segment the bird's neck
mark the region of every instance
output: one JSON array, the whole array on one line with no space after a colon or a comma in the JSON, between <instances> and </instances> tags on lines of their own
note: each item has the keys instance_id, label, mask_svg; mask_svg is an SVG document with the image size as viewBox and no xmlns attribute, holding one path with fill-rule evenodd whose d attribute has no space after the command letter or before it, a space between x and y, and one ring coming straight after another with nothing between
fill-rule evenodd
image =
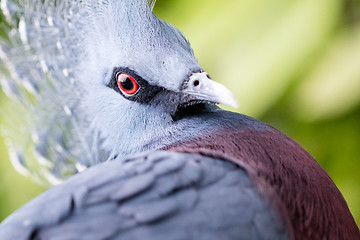
<instances>
[{"instance_id":1,"label":"bird's neck","mask_svg":"<svg viewBox=\"0 0 360 240\"><path fill-rule=\"evenodd\" d=\"M144 127L138 130L140 134L133 134L133 138L129 138L125 135L123 140L118 141L127 143L124 145L118 144L119 148L117 148L113 155L123 157L133 154L138 153L168 148L179 143L192 141L202 136L211 135L215 130L220 132L226 129L238 128L238 129L250 127L257 129L269 129L268 125L267 125L247 116L222 110L216 107L213 107L198 114L194 114L175 121L170 121L167 125L161 124L153 125L150 127Z\"/></svg>"}]
</instances>

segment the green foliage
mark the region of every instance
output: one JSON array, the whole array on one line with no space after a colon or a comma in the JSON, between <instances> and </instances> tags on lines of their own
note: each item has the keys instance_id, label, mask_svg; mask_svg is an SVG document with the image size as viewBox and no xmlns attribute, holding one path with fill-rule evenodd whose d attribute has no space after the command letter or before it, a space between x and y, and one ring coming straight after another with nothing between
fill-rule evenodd
<instances>
[{"instance_id":1,"label":"green foliage","mask_svg":"<svg viewBox=\"0 0 360 240\"><path fill-rule=\"evenodd\" d=\"M0 157L1 155L0 164L0 194L1 192L0 201L0 222L11 213L27 202L41 193L45 189L37 185L29 179L21 175L15 171L8 158L7 152L3 141L1 139L0 144Z\"/></svg>"},{"instance_id":2,"label":"green foliage","mask_svg":"<svg viewBox=\"0 0 360 240\"><path fill-rule=\"evenodd\" d=\"M175 0L171 1L159 0L154 11L161 17L166 19L179 28L191 42L198 60L214 80L221 82L234 91L240 103L239 112L255 117L276 127L295 139L309 151L327 171L344 195L358 224L360 224L360 167L359 159L360 153L360 11L360 3L356 0L297 0L293 1L277 0L230 0L226 1L206 0L193 1L189 0ZM43 190L14 172L7 161L5 148L1 147L0 152L2 158L0 162L0 220ZM3 16L0 14L0 30L7 29L1 20Z\"/></svg>"}]
</instances>

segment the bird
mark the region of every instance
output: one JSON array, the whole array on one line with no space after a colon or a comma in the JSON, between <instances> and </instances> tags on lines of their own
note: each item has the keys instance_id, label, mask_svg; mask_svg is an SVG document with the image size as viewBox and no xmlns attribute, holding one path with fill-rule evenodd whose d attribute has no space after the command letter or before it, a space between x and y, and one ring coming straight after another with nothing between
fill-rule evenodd
<instances>
[{"instance_id":1,"label":"bird","mask_svg":"<svg viewBox=\"0 0 360 240\"><path fill-rule=\"evenodd\" d=\"M12 214L0 224L0 239L238 239L360 239L360 232L341 193L323 168L295 141L271 126L247 116L220 109L217 103L237 107L237 101L229 89L213 80L197 61L189 42L180 31L169 23L159 19L153 12L155 1L139 0L79 0L69 1L1 0L3 26L7 34L1 38L0 62L4 75L1 79L1 87L11 100L11 108L15 113L6 117L2 132L8 143L11 159L19 172L33 177L36 181L55 186L37 197Z\"/></svg>"}]
</instances>

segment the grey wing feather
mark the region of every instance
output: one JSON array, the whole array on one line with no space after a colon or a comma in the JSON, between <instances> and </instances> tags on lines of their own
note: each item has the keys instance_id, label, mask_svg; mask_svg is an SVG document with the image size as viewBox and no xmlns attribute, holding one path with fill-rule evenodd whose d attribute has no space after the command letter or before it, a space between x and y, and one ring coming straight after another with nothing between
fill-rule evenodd
<instances>
[{"instance_id":1,"label":"grey wing feather","mask_svg":"<svg viewBox=\"0 0 360 240\"><path fill-rule=\"evenodd\" d=\"M149 154L124 161L111 161L93 167L71 178L63 184L52 189L35 199L4 221L0 226L0 239L122 239L243 239L287 239L286 231L280 219L271 206L259 193L245 171L231 163L199 155L164 152L154 152Z\"/></svg>"}]
</instances>

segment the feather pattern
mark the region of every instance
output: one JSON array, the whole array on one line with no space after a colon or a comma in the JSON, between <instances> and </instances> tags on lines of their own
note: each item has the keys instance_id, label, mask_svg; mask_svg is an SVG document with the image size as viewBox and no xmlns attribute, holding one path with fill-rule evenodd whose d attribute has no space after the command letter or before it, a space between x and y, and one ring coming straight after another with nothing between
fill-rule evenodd
<instances>
[{"instance_id":1,"label":"feather pattern","mask_svg":"<svg viewBox=\"0 0 360 240\"><path fill-rule=\"evenodd\" d=\"M230 162L194 154L185 154L157 151L120 161L111 161L97 165L82 173L71 178L63 184L54 188L35 199L3 222L0 226L0 234L5 239L149 239L265 239L288 239L287 232L283 224L269 202L262 199L256 187L249 178L248 174L241 168Z\"/></svg>"},{"instance_id":2,"label":"feather pattern","mask_svg":"<svg viewBox=\"0 0 360 240\"><path fill-rule=\"evenodd\" d=\"M3 30L8 34L1 39L0 58L0 65L3 75L0 80L2 88L11 99L3 113L5 119L2 131L11 152L11 159L17 170L26 175L32 175L37 180L45 184L56 184L62 182L66 177L109 158L110 147L105 148L99 131L83 103L87 92L86 85L97 85L85 74L91 66L91 62L98 53L93 49L100 49L105 55L110 52L102 47L107 43L101 43L104 38L110 34L120 34L118 21L127 22L114 13L122 14L125 8L122 4L132 5L133 11L144 16L151 16L155 1L137 0L125 1L121 4L117 3L117 8L109 12L109 5L114 8L114 1L69 1L1 0L1 8L7 28ZM123 46L127 48L124 41L121 37L106 39L116 39L123 42ZM109 64L109 59L102 61L104 65ZM94 66L103 73L102 66ZM100 77L101 81L105 81L106 77ZM99 46L92 46L95 42Z\"/></svg>"}]
</instances>

